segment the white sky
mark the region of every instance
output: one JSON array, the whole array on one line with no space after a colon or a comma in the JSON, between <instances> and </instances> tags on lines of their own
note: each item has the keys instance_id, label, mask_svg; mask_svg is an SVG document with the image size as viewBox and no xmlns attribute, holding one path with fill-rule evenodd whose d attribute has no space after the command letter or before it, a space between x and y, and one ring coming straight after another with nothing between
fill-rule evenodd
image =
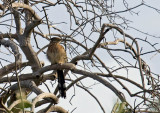
<instances>
[{"instance_id":1,"label":"white sky","mask_svg":"<svg viewBox=\"0 0 160 113\"><path fill-rule=\"evenodd\" d=\"M145 6L141 6L143 7L138 8L132 11L139 12L138 15L137 15L133 13L125 13L119 14L122 16L131 21L133 22L129 24L129 25L138 29L144 32L160 37L159 29L160 23L160 14L154 10ZM76 88L76 96L71 100L72 106L69 102L69 101L73 95L73 88L71 88L67 93L67 99L60 99L60 103L59 105L63 106L66 110L70 110L70 111L76 108L76 109L74 113L102 113L102 111L95 100L86 92L80 88ZM89 90L96 96L97 96L102 105L107 113L111 113L110 112L114 104L117 100L117 98L110 89L108 89L100 84L99 84L93 87L93 89ZM54 21L55 19L58 23L64 21L68 22L67 18L66 18L68 15L64 13L64 9L61 7L57 7L47 13L49 14L47 15L53 15L48 18L50 18ZM160 55L156 54L155 56L145 57L144 58L150 66L153 71L160 74L160 70L158 66L159 62ZM126 34L127 33L134 37L137 37L145 39L146 35L144 35L130 28L129 29L131 30L126 30ZM114 0L115 2L113 10L118 11L124 10L124 6L122 4L122 0ZM145 0L145 3L156 8L160 9L160 0ZM141 2L139 0L135 1L127 0L128 3L129 1L129 7L133 7ZM39 55L40 60L44 60L45 61L45 65L49 65L50 64L46 58L47 57L42 54ZM64 24L62 24L59 28L63 30L67 33L69 32L68 27L68 25ZM91 79L86 79L82 81L85 84L91 85L95 82L98 83L95 81L91 81ZM44 46L49 43L48 42L42 39L39 42L42 48ZM157 41L157 43L160 43L159 39L147 36L150 41L153 42ZM130 72L130 77L133 79L137 80L138 79L134 77L136 74L136 72ZM135 99L131 99L128 95L126 97L129 103L133 104ZM113 82L112 83L113 85L119 89L121 89L117 83ZM111 61L107 61L107 64L116 65ZM48 31L47 27L44 27L44 31ZM136 91L138 90L133 87L134 86L129 86L132 88ZM101 50L99 55L103 54L103 50L102 52ZM45 88L42 89L46 90L45 86L40 86ZM7 57L1 56L0 57L0 58L4 57L5 58ZM125 90L122 92L126 94ZM157 47L159 47L160 48L159 44ZM0 18L0 22L2 21ZM1 27L0 25L0 29L2 29ZM50 84L49 81L48 84Z\"/></svg>"}]
</instances>

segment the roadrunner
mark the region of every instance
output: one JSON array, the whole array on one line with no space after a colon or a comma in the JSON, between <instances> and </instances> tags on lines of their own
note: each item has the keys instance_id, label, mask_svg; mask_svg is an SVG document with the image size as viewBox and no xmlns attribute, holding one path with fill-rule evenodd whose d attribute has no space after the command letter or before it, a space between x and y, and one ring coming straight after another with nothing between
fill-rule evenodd
<instances>
[{"instance_id":1,"label":"roadrunner","mask_svg":"<svg viewBox=\"0 0 160 113\"><path fill-rule=\"evenodd\" d=\"M57 37L54 38L52 38L48 47L47 53L47 57L51 63L52 65L57 64L62 64L67 62L67 56L64 48L61 44L60 46L61 38ZM63 72L63 70L57 70L58 80L58 86L61 97L65 98L66 96L66 91L65 80Z\"/></svg>"}]
</instances>

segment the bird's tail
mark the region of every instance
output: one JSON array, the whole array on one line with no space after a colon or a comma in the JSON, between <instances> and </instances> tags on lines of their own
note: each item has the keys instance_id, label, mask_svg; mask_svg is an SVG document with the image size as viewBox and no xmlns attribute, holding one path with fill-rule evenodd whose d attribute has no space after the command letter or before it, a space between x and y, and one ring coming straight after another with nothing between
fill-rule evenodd
<instances>
[{"instance_id":1,"label":"bird's tail","mask_svg":"<svg viewBox=\"0 0 160 113\"><path fill-rule=\"evenodd\" d=\"M61 97L65 98L66 96L66 90L65 81L64 77L63 70L57 70L58 78L58 86Z\"/></svg>"}]
</instances>

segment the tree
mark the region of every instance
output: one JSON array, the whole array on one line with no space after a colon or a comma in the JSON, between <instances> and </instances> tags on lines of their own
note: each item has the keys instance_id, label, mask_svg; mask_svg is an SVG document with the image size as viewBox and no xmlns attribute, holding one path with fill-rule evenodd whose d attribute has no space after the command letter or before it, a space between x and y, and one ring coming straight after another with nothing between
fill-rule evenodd
<instances>
[{"instance_id":1,"label":"tree","mask_svg":"<svg viewBox=\"0 0 160 113\"><path fill-rule=\"evenodd\" d=\"M37 107L47 105L43 108L38 108L37 112L40 113L55 111L64 113L69 112L74 112L74 110L66 109L62 106L57 105L58 101L60 97L58 93L57 82L53 84L56 80L56 73L51 70L63 69L65 70L65 74L67 89L67 93L72 90L70 101L77 96L77 92L80 88L87 92L97 102L101 109L101 111L105 113L105 109L98 99L99 97L92 93L92 88L98 84L96 83L103 85L103 89L110 89L119 99L124 106L122 108L126 110L126 112L156 112L160 111L159 102L159 74L156 74L148 63L147 59L159 55L160 49L158 41L159 41L159 37L150 34L146 32L130 26L131 21L126 18L124 14L139 15L138 9L144 7L159 12L160 10L143 1L139 1L133 6L126 0L119 1L109 0L82 0L59 0L55 1L43 0L2 0L0 6L1 14L0 29L0 39L1 49L0 53L2 57L0 59L1 66L0 73L1 93L0 101L1 111L6 112L25 112L26 110L34 112ZM46 59L46 49L51 37L59 37L63 39L63 44L66 50L69 62L61 65L50 65ZM129 103L126 97L128 95L134 99L134 104ZM118 1L123 9L116 7ZM106 91L103 98L107 98L108 93ZM46 89L41 88L42 84L46 85ZM31 96L34 92L37 96L35 97ZM141 34L137 39L137 34ZM136 34L130 33L134 31ZM32 98L33 100L29 100L28 98ZM30 108L29 110L23 108ZM83 81L87 79L88 81Z\"/></svg>"}]
</instances>

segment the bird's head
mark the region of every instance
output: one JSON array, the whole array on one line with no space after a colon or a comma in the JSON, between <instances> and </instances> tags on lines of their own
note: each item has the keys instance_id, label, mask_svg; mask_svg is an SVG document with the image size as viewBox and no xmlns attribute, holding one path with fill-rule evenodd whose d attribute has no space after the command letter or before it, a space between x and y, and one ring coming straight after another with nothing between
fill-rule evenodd
<instances>
[{"instance_id":1,"label":"bird's head","mask_svg":"<svg viewBox=\"0 0 160 113\"><path fill-rule=\"evenodd\" d=\"M59 43L63 40L59 37L55 37L50 39L51 41L51 43Z\"/></svg>"}]
</instances>

